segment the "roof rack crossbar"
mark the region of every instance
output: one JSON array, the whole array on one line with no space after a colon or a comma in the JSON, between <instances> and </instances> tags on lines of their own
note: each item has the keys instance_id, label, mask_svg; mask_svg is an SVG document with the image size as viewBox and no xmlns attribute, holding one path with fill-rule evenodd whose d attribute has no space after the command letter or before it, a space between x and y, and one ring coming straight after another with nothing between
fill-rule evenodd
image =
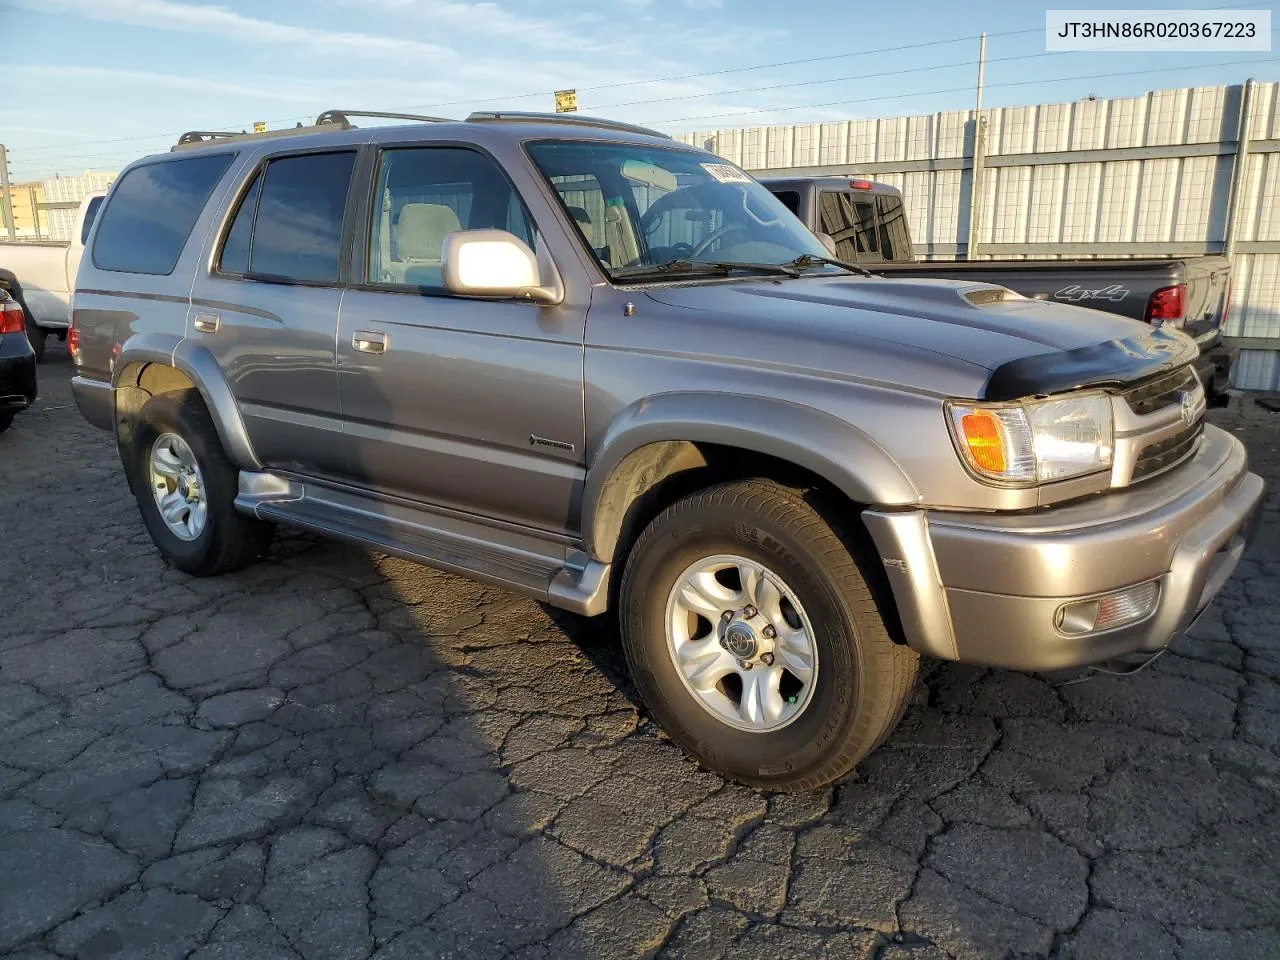
<instances>
[{"instance_id":1,"label":"roof rack crossbar","mask_svg":"<svg viewBox=\"0 0 1280 960\"><path fill-rule=\"evenodd\" d=\"M647 127L623 122L575 114L509 111L478 111L471 114L465 119L469 122L487 122L498 121L544 123L557 123L588 127L602 128L668 139L672 139L670 135Z\"/></svg>"},{"instance_id":2,"label":"roof rack crossbar","mask_svg":"<svg viewBox=\"0 0 1280 960\"><path fill-rule=\"evenodd\" d=\"M395 112L367 111L331 109L319 114L315 122L317 126L331 124L349 123L350 117L396 119L426 122L454 122L450 118Z\"/></svg>"}]
</instances>

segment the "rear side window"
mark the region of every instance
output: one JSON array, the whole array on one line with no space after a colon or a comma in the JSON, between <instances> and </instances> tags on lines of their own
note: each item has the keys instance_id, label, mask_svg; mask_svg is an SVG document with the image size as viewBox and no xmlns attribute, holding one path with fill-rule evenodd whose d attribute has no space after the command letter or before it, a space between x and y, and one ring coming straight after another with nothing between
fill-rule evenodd
<instances>
[{"instance_id":1,"label":"rear side window","mask_svg":"<svg viewBox=\"0 0 1280 960\"><path fill-rule=\"evenodd\" d=\"M94 265L107 271L160 275L172 274L195 222L214 188L232 161L233 154L220 154L154 163L132 169L122 177L102 215L102 221L96 234L92 254Z\"/></svg>"},{"instance_id":2,"label":"rear side window","mask_svg":"<svg viewBox=\"0 0 1280 960\"><path fill-rule=\"evenodd\" d=\"M269 162L242 199L219 257L219 271L279 280L324 283L338 282L344 213L356 154L353 150L279 158Z\"/></svg>"}]
</instances>

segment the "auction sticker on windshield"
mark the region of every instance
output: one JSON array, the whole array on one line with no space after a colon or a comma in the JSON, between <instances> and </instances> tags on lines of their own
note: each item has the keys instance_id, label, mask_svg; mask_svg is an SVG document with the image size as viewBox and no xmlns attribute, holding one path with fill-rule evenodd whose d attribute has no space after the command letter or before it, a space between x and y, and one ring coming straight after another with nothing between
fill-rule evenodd
<instances>
[{"instance_id":1,"label":"auction sticker on windshield","mask_svg":"<svg viewBox=\"0 0 1280 960\"><path fill-rule=\"evenodd\" d=\"M701 163L701 167L716 180L721 183L747 183L752 180L748 175L729 164L719 163Z\"/></svg>"}]
</instances>

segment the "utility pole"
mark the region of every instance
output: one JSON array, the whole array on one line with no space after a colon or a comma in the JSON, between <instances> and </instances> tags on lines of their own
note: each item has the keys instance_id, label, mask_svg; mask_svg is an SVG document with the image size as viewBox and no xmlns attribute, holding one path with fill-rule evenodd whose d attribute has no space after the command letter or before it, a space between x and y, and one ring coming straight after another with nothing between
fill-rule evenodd
<instances>
[{"instance_id":1,"label":"utility pole","mask_svg":"<svg viewBox=\"0 0 1280 960\"><path fill-rule=\"evenodd\" d=\"M986 129L985 120L982 116L987 34L983 32L980 38L975 111L974 116L974 135L971 174L970 212L966 259L976 259L979 245L978 235L980 220L980 185L985 158L985 137Z\"/></svg>"},{"instance_id":2,"label":"utility pole","mask_svg":"<svg viewBox=\"0 0 1280 960\"><path fill-rule=\"evenodd\" d=\"M16 237L13 206L10 186L6 147L0 143L0 197L3 201L8 236L11 241Z\"/></svg>"}]
</instances>

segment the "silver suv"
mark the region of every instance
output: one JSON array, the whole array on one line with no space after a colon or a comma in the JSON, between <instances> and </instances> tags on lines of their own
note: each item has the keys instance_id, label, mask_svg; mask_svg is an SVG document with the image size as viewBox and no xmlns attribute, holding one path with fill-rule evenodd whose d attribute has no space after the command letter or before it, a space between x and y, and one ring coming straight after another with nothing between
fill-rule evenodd
<instances>
[{"instance_id":1,"label":"silver suv","mask_svg":"<svg viewBox=\"0 0 1280 960\"><path fill-rule=\"evenodd\" d=\"M1207 424L1191 339L1101 312L1031 300L989 283L874 279L840 261L756 180L723 159L641 128L577 117L501 113L362 129L334 110L308 128L264 135L188 134L170 153L137 161L117 179L94 226L74 298L75 397L85 418L113 432L144 522L168 562L196 576L226 573L263 555L275 522L308 528L510 588L587 617L616 611L634 680L650 711L677 742L708 768L772 790L810 788L845 774L892 731L909 699L920 654L999 667L1048 670L1158 652L1195 619L1230 575L1256 526L1263 489L1237 439Z\"/></svg>"}]
</instances>

